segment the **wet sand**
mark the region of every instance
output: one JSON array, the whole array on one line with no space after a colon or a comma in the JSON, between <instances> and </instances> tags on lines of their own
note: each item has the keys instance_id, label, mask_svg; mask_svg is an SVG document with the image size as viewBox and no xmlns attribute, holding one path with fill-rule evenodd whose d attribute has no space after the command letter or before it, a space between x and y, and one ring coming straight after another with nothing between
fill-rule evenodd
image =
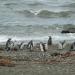
<instances>
[{"instance_id":1,"label":"wet sand","mask_svg":"<svg viewBox=\"0 0 75 75\"><path fill-rule=\"evenodd\" d=\"M25 62L25 64L23 65L18 65L15 67L2 67L1 65L0 70L0 75L75 75L75 64L50 64L52 65L48 64L37 64L29 62ZM24 62L23 61L23 63L24 63Z\"/></svg>"}]
</instances>

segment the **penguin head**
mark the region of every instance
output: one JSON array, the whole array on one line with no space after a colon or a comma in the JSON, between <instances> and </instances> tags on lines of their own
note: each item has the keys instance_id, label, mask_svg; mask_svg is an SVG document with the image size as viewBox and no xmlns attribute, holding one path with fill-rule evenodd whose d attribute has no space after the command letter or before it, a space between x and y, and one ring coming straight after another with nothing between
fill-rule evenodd
<instances>
[{"instance_id":1,"label":"penguin head","mask_svg":"<svg viewBox=\"0 0 75 75\"><path fill-rule=\"evenodd\" d=\"M11 38L7 39L10 41L11 41Z\"/></svg>"},{"instance_id":2,"label":"penguin head","mask_svg":"<svg viewBox=\"0 0 75 75\"><path fill-rule=\"evenodd\" d=\"M11 40L11 38L7 39L10 40Z\"/></svg>"}]
</instances>

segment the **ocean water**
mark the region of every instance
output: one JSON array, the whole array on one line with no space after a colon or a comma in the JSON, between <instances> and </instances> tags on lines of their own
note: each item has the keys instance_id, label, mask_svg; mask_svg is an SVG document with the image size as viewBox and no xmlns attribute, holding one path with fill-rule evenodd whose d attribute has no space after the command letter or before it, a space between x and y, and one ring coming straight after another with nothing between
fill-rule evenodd
<instances>
[{"instance_id":1,"label":"ocean water","mask_svg":"<svg viewBox=\"0 0 75 75\"><path fill-rule=\"evenodd\" d=\"M75 25L75 0L0 0L0 42L6 41L8 38L12 38L14 40L47 40L48 38L48 36L52 36L52 37L55 41L58 40L75 40L75 36L74 32L73 34L69 33L71 34L63 34L59 33L61 32L63 28L70 26L71 27Z\"/></svg>"}]
</instances>

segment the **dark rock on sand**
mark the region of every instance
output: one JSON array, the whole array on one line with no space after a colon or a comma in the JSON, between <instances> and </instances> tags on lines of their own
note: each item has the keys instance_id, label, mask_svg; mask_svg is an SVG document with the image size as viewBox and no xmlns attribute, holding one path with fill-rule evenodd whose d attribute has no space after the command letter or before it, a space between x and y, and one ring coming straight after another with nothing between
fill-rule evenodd
<instances>
[{"instance_id":1,"label":"dark rock on sand","mask_svg":"<svg viewBox=\"0 0 75 75\"><path fill-rule=\"evenodd\" d=\"M56 52L54 53L52 53L51 56L57 56L62 54Z\"/></svg>"}]
</instances>

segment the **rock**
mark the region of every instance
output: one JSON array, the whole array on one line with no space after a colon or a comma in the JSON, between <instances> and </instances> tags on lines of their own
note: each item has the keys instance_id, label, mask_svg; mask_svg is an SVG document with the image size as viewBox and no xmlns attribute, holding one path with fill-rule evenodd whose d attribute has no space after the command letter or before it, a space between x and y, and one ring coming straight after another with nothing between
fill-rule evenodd
<instances>
[{"instance_id":1,"label":"rock","mask_svg":"<svg viewBox=\"0 0 75 75\"><path fill-rule=\"evenodd\" d=\"M71 33L67 30L62 30L61 33Z\"/></svg>"},{"instance_id":2,"label":"rock","mask_svg":"<svg viewBox=\"0 0 75 75\"><path fill-rule=\"evenodd\" d=\"M67 28L69 29L62 30L61 33L75 33L75 28Z\"/></svg>"},{"instance_id":3,"label":"rock","mask_svg":"<svg viewBox=\"0 0 75 75\"><path fill-rule=\"evenodd\" d=\"M51 56L57 56L62 54L56 52L54 53L52 53Z\"/></svg>"}]
</instances>

